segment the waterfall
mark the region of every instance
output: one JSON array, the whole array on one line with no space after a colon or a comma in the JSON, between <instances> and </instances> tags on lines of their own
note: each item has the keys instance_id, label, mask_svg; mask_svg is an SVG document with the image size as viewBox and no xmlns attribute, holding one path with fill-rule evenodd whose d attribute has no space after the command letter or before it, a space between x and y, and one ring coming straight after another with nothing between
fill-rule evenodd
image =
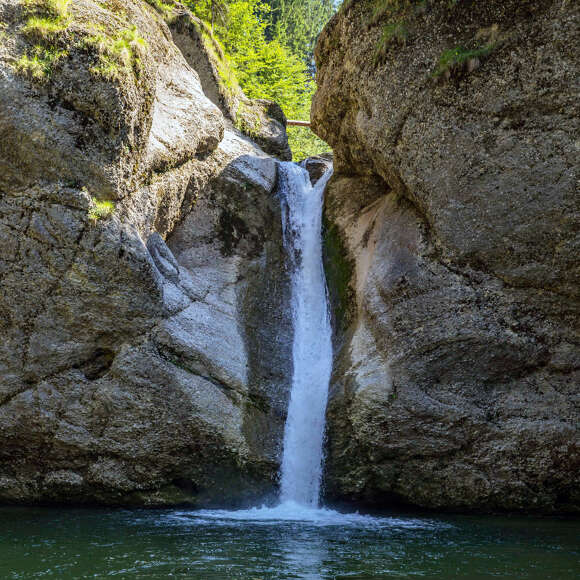
<instances>
[{"instance_id":1,"label":"waterfall","mask_svg":"<svg viewBox=\"0 0 580 580\"><path fill-rule=\"evenodd\" d=\"M332 339L326 283L322 259L321 221L324 189L333 171L329 171L312 187L308 174L303 168L292 163L280 163L278 188L282 212L283 242L291 267L291 306L294 334L292 354L293 358L293 374L288 414L285 427L281 473L280 503L273 507L262 506L241 510L198 510L194 515L205 520L280 522L286 521L314 522L318 525L341 526L365 526L375 522L372 517L356 514L345 514L318 506L323 464L323 444L328 390L332 366Z\"/></svg>"},{"instance_id":2,"label":"waterfall","mask_svg":"<svg viewBox=\"0 0 580 580\"><path fill-rule=\"evenodd\" d=\"M293 351L293 378L287 419L285 427L281 479L281 502L316 508L319 500L323 458L323 443L329 382L332 368L332 343L326 284L322 258L321 221L324 188L330 176L331 170L312 187L307 171L292 163L280 163L279 192L282 211L284 244L291 266L292 319L294 328Z\"/></svg>"}]
</instances>

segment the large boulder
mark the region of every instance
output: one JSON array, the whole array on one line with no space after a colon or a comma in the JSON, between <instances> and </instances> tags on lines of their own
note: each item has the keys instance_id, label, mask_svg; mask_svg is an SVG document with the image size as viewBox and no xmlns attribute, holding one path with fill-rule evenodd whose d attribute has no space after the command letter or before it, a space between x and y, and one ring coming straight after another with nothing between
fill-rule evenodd
<instances>
[{"instance_id":1,"label":"large boulder","mask_svg":"<svg viewBox=\"0 0 580 580\"><path fill-rule=\"evenodd\" d=\"M174 43L179 47L187 61L199 74L200 80L205 93L208 97L238 129L251 138L267 153L283 161L292 161L292 155L286 131L286 118L279 104L263 99L249 99L238 84L231 64L209 26L176 3L168 14L168 22Z\"/></svg>"},{"instance_id":2,"label":"large boulder","mask_svg":"<svg viewBox=\"0 0 580 580\"><path fill-rule=\"evenodd\" d=\"M577 178L579 98L576 83L580 51L577 3L539 0L388 2L354 0L345 4L324 30L317 45L318 87L312 110L313 129L334 148L335 172L326 197L326 250L329 284L336 324L336 354L328 416L327 492L330 498L385 505L396 501L436 508L496 510L578 511L580 505L578 440L580 367L580 228Z\"/></svg>"},{"instance_id":3,"label":"large boulder","mask_svg":"<svg viewBox=\"0 0 580 580\"><path fill-rule=\"evenodd\" d=\"M286 309L288 286L282 257L279 204L275 196L276 162L227 123L220 109L205 96L199 77L175 45L166 23L148 3L140 0L113 1L73 0L64 15L52 14L46 2L0 2L0 114L0 502L94 502L155 505L188 502L196 505L241 504L269 494L275 486L288 385L289 325ZM47 34L30 24L34 13L57 22L61 30Z\"/></svg>"}]
</instances>

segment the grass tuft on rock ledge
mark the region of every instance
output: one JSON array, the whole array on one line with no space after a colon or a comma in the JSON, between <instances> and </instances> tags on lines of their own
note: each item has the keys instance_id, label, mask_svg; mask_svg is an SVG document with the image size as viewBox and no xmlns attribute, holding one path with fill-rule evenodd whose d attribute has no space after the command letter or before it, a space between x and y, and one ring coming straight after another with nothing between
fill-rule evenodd
<instances>
[{"instance_id":1,"label":"grass tuft on rock ledge","mask_svg":"<svg viewBox=\"0 0 580 580\"><path fill-rule=\"evenodd\" d=\"M113 36L109 36L104 32L98 31L84 40L85 45L95 48L98 53L98 62L90 69L93 74L111 80L120 80L124 74L129 74L132 70L138 78L141 70L141 63L140 56L142 51L146 49L147 43L140 34L135 25L117 32Z\"/></svg>"},{"instance_id":2,"label":"grass tuft on rock ledge","mask_svg":"<svg viewBox=\"0 0 580 580\"><path fill-rule=\"evenodd\" d=\"M49 16L55 19L66 19L68 15L71 0L24 0L24 6L27 12Z\"/></svg>"},{"instance_id":3,"label":"grass tuft on rock ledge","mask_svg":"<svg viewBox=\"0 0 580 580\"><path fill-rule=\"evenodd\" d=\"M16 62L14 67L17 72L37 81L41 82L47 79L52 73L54 64L61 58L67 55L67 52L53 48L48 48L40 46L34 46L31 51L22 55Z\"/></svg>"},{"instance_id":4,"label":"grass tuft on rock ledge","mask_svg":"<svg viewBox=\"0 0 580 580\"><path fill-rule=\"evenodd\" d=\"M70 22L69 8L71 0L25 0L24 7L28 18L23 30L24 34L37 40L46 41L52 41L65 30L67 29Z\"/></svg>"},{"instance_id":5,"label":"grass tuft on rock ledge","mask_svg":"<svg viewBox=\"0 0 580 580\"><path fill-rule=\"evenodd\" d=\"M114 203L110 201L100 201L93 197L91 200L91 205L89 209L88 215L89 219L96 223L97 221L106 219L112 215L115 209Z\"/></svg>"},{"instance_id":6,"label":"grass tuft on rock ledge","mask_svg":"<svg viewBox=\"0 0 580 580\"><path fill-rule=\"evenodd\" d=\"M59 18L32 16L27 21L23 29L24 34L34 39L42 41L52 41L68 28L68 19Z\"/></svg>"},{"instance_id":7,"label":"grass tuft on rock ledge","mask_svg":"<svg viewBox=\"0 0 580 580\"><path fill-rule=\"evenodd\" d=\"M24 0L25 13L28 17L23 27L22 32L34 45L18 58L14 66L16 72L38 82L46 81L51 75L57 61L68 54L59 44L58 39L68 27L70 22L69 13L70 0Z\"/></svg>"},{"instance_id":8,"label":"grass tuft on rock ledge","mask_svg":"<svg viewBox=\"0 0 580 580\"><path fill-rule=\"evenodd\" d=\"M488 44L484 46L474 49L468 49L462 46L458 46L452 49L447 50L442 53L435 69L432 74L432 78L443 78L448 79L452 76L466 72L471 72L480 66L481 59L486 58L495 48L495 44Z\"/></svg>"}]
</instances>

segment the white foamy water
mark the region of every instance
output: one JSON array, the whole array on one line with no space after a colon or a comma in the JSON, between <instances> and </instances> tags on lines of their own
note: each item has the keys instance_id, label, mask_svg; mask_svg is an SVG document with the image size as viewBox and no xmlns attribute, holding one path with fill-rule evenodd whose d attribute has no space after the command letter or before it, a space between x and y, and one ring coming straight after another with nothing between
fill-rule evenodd
<instances>
[{"instance_id":1,"label":"white foamy water","mask_svg":"<svg viewBox=\"0 0 580 580\"><path fill-rule=\"evenodd\" d=\"M328 389L332 366L332 351L331 328L322 255L321 227L323 195L330 171L312 187L308 174L304 169L292 163L282 163L279 167L279 194L281 202L284 238L284 245L292 267L292 314L294 331L293 350L293 373L291 393L285 430L281 476L281 502L289 505L318 508L322 470L323 446Z\"/></svg>"},{"instance_id":2,"label":"white foamy water","mask_svg":"<svg viewBox=\"0 0 580 580\"><path fill-rule=\"evenodd\" d=\"M279 504L275 507L256 507L244 510L204 510L175 512L168 516L166 521L171 520L177 525L184 525L189 524L194 526L208 524L233 525L247 523L255 525L272 525L290 523L300 523L317 527L336 526L358 528L385 528L416 529L445 528L446 526L438 522L419 518L379 517L362 514L357 512L345 513L325 508L316 508L308 507L290 501Z\"/></svg>"}]
</instances>

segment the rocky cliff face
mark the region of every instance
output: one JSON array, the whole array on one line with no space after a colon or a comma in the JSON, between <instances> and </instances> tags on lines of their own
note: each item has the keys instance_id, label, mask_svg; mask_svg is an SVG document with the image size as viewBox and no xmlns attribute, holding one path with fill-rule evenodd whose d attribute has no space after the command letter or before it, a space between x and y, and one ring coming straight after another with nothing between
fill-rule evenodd
<instances>
[{"instance_id":1,"label":"rocky cliff face","mask_svg":"<svg viewBox=\"0 0 580 580\"><path fill-rule=\"evenodd\" d=\"M325 29L318 44L319 89L313 107L313 128L335 151L335 174L326 195L326 253L336 324L336 359L328 418L327 492L330 498L385 504L396 501L437 508L577 511L580 504L578 480L578 400L580 379L579 204L576 176L578 149L578 5L571 2L533 0L393 2L349 1Z\"/></svg>"},{"instance_id":2,"label":"rocky cliff face","mask_svg":"<svg viewBox=\"0 0 580 580\"><path fill-rule=\"evenodd\" d=\"M198 505L243 503L268 494L274 484L288 390L290 333L286 310L288 287L282 256L279 205L273 194L277 162L233 128L216 105L204 95L193 57L196 47L181 30L177 49L170 29L154 9L142 0L74 0L64 14L51 12L49 3L0 1L0 363L0 501L29 502L41 501L164 504L186 501ZM44 30L31 20L35 16L55 23L56 30Z\"/></svg>"},{"instance_id":3,"label":"rocky cliff face","mask_svg":"<svg viewBox=\"0 0 580 580\"><path fill-rule=\"evenodd\" d=\"M248 99L237 83L227 59L220 44L216 42L208 26L189 12L179 8L174 0L163 0L173 6L170 10L168 21L173 41L182 52L188 62L197 71L205 95L220 108L226 118L230 120L241 130L247 134L266 152L284 161L292 161L292 153L290 149L286 132L286 118L281 108L277 103L261 99Z\"/></svg>"}]
</instances>

